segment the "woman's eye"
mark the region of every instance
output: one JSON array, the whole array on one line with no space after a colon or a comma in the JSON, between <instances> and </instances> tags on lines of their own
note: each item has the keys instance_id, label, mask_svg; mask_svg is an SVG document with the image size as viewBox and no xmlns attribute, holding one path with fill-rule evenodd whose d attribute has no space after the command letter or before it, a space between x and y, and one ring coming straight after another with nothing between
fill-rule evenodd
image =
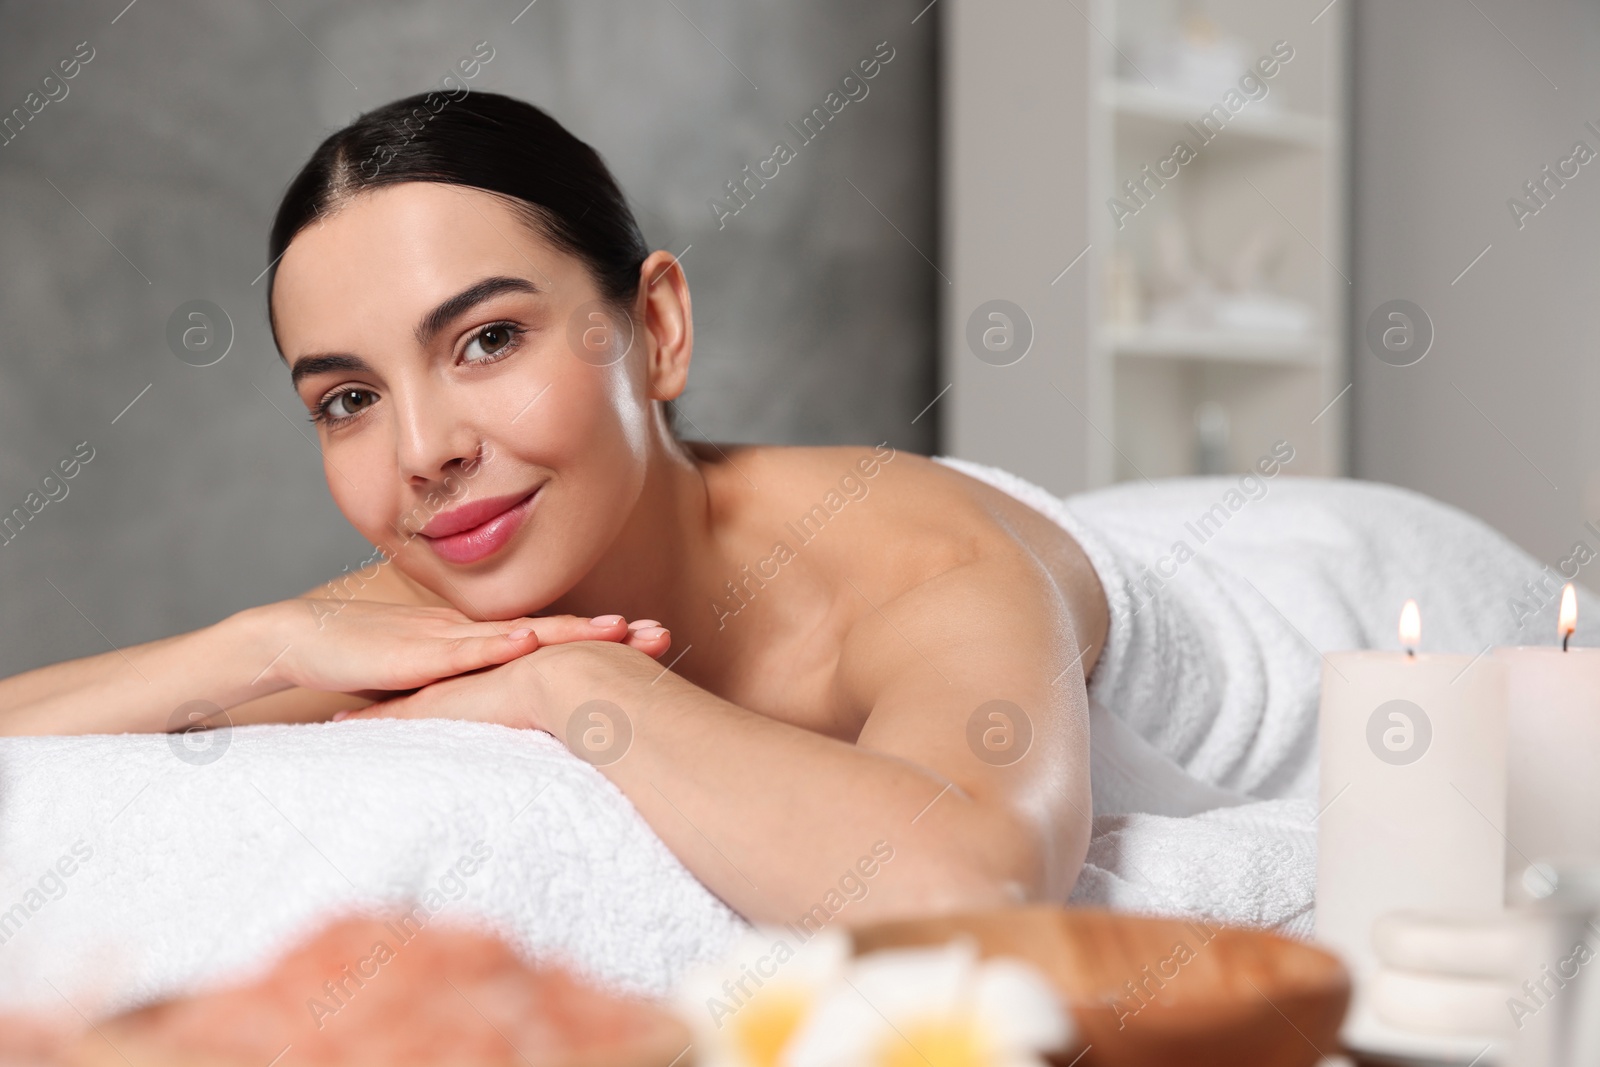
<instances>
[{"instance_id":1,"label":"woman's eye","mask_svg":"<svg viewBox=\"0 0 1600 1067\"><path fill-rule=\"evenodd\" d=\"M475 333L463 353L463 361L470 363L491 362L507 354L515 348L520 329L508 323L495 323L483 327Z\"/></svg>"},{"instance_id":2,"label":"woman's eye","mask_svg":"<svg viewBox=\"0 0 1600 1067\"><path fill-rule=\"evenodd\" d=\"M376 394L370 390L358 388L347 388L328 395L320 403L312 421L331 423L337 423L353 417L370 407L376 399Z\"/></svg>"}]
</instances>

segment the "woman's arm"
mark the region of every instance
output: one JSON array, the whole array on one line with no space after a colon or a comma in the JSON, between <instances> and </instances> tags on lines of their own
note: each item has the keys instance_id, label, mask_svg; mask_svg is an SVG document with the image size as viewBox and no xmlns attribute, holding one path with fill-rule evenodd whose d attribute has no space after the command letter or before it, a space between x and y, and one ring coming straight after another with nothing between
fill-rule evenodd
<instances>
[{"instance_id":1,"label":"woman's arm","mask_svg":"<svg viewBox=\"0 0 1600 1067\"><path fill-rule=\"evenodd\" d=\"M162 649L179 664L203 662L203 669L230 671L212 655L210 645L221 644L226 654L238 652L243 631L263 629L241 625L243 612L206 628L79 659L60 662L0 680L0 734L125 732L146 732L169 727L139 724L139 708L124 705L129 683L145 686L146 670L130 664ZM328 718L338 710L363 706L370 701L350 694L289 687L272 688L256 678L237 703L227 704L211 700L227 710L230 723L313 721ZM337 613L344 601L358 600L396 604L422 605L417 592L392 568L380 568L371 578L344 576L306 591L298 600L319 599L327 616ZM98 720L94 725L74 721L86 711ZM147 669L160 673L162 656L155 658ZM217 628L239 632L218 637Z\"/></svg>"},{"instance_id":2,"label":"woman's arm","mask_svg":"<svg viewBox=\"0 0 1600 1067\"><path fill-rule=\"evenodd\" d=\"M72 734L164 731L174 710L189 700L208 700L225 708L246 699L252 674L246 670L245 649L256 644L254 620L242 613L199 630L32 670L0 681L0 734ZM265 657L255 671L266 666Z\"/></svg>"},{"instance_id":3,"label":"woman's arm","mask_svg":"<svg viewBox=\"0 0 1600 1067\"><path fill-rule=\"evenodd\" d=\"M1087 704L1076 642L1065 606L1042 575L1023 563L980 562L955 568L866 613L847 639L837 681L845 701L871 711L855 745L754 713L721 699L626 648L582 643L542 650L502 669L516 676L498 691L531 690L535 698L485 700L480 679L450 680L374 709L372 714L485 716L550 731L583 756L585 730L632 730L627 752L591 760L622 789L664 841L704 883L741 913L754 920L819 922L844 909L850 922L890 915L1067 896L1083 860L1089 833ZM627 725L605 723L608 710L601 700L622 709Z\"/></svg>"},{"instance_id":4,"label":"woman's arm","mask_svg":"<svg viewBox=\"0 0 1600 1067\"><path fill-rule=\"evenodd\" d=\"M162 732L191 725L194 701L225 710L250 705L238 721L301 721L360 702L347 694L388 693L411 690L443 678L502 664L555 641L633 641L626 622L615 616L601 624L570 616L477 622L449 608L302 597L247 609L200 630L28 672L0 681L0 735Z\"/></svg>"}]
</instances>

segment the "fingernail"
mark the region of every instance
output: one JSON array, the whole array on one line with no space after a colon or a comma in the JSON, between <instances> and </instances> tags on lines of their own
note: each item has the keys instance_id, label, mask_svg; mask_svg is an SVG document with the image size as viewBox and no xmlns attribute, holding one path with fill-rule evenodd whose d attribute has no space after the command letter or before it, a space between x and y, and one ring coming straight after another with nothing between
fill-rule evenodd
<instances>
[{"instance_id":1,"label":"fingernail","mask_svg":"<svg viewBox=\"0 0 1600 1067\"><path fill-rule=\"evenodd\" d=\"M649 627L660 627L661 624L656 620L644 619L642 620L635 620L629 623L629 630L637 630Z\"/></svg>"},{"instance_id":2,"label":"fingernail","mask_svg":"<svg viewBox=\"0 0 1600 1067\"><path fill-rule=\"evenodd\" d=\"M512 632L507 636L513 640L519 640L525 638L534 632L531 627L523 627Z\"/></svg>"},{"instance_id":3,"label":"fingernail","mask_svg":"<svg viewBox=\"0 0 1600 1067\"><path fill-rule=\"evenodd\" d=\"M347 710L342 710L335 713L332 717L332 721L343 721L351 712Z\"/></svg>"},{"instance_id":4,"label":"fingernail","mask_svg":"<svg viewBox=\"0 0 1600 1067\"><path fill-rule=\"evenodd\" d=\"M614 614L591 618L591 625L602 628L612 626L623 620L623 616Z\"/></svg>"},{"instance_id":5,"label":"fingernail","mask_svg":"<svg viewBox=\"0 0 1600 1067\"><path fill-rule=\"evenodd\" d=\"M669 631L659 626L651 626L634 631L635 636L646 639L654 639L666 635Z\"/></svg>"}]
</instances>

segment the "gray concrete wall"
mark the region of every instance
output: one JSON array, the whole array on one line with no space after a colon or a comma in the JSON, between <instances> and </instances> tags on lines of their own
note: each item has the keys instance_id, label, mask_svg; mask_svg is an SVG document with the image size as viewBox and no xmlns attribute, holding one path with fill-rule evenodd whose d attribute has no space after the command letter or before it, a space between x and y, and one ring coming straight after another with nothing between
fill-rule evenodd
<instances>
[{"instance_id":1,"label":"gray concrete wall","mask_svg":"<svg viewBox=\"0 0 1600 1067\"><path fill-rule=\"evenodd\" d=\"M1582 527L1600 516L1600 159L1581 165L1563 187L1547 185L1547 203L1519 226L1508 200L1533 204L1522 186L1570 155L1577 140L1600 153L1600 103L1600 7L1580 0L1477 0L1476 5L1443 0L1386 3L1360 0L1355 21L1354 114L1354 242L1352 456L1354 474L1420 489L1485 518L1548 564L1559 563L1579 539L1600 550L1600 538ZM1395 367L1377 359L1362 338L1367 319L1386 301L1408 299L1427 312L1435 334L1431 351L1413 366Z\"/></svg>"},{"instance_id":2,"label":"gray concrete wall","mask_svg":"<svg viewBox=\"0 0 1600 1067\"><path fill-rule=\"evenodd\" d=\"M0 675L198 627L248 605L296 594L368 554L328 498L314 441L266 331L262 287L267 230L281 190L322 136L369 107L432 87L482 39L496 50L474 85L540 104L603 153L629 194L649 243L682 253L694 294L698 345L685 411L685 436L790 443L894 442L898 448L930 451L938 412L910 423L934 395L935 272L921 254L935 249L935 17L913 19L921 5L715 0L536 0L269 2L14 0L0 4L0 114L19 106L85 40L94 55L0 152L0 513L56 494L0 552ZM755 164L851 70L886 39L896 52L875 80L742 211L719 228L707 203L747 164ZM173 309L198 298L222 306L237 329L231 352L209 368L180 363L164 338ZM41 483L82 441L94 454L69 480Z\"/></svg>"}]
</instances>

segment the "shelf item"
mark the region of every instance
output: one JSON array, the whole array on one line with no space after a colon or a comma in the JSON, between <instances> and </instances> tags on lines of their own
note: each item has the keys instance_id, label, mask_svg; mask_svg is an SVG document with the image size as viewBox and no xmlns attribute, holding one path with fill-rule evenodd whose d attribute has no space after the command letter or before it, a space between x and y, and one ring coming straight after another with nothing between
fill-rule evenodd
<instances>
[{"instance_id":1,"label":"shelf item","mask_svg":"<svg viewBox=\"0 0 1600 1067\"><path fill-rule=\"evenodd\" d=\"M1329 339L1317 335L1232 331L1183 331L1142 328L1115 329L1111 336L1112 349L1118 357L1184 359L1308 366L1315 365L1329 346Z\"/></svg>"},{"instance_id":2,"label":"shelf item","mask_svg":"<svg viewBox=\"0 0 1600 1067\"><path fill-rule=\"evenodd\" d=\"M1115 115L1119 132L1130 132L1147 136L1185 138L1197 149L1203 139L1190 130L1219 102L1169 91L1140 83L1118 80L1102 88L1103 99ZM1237 113L1231 114L1222 130L1210 134L1224 148L1230 140L1244 139L1298 148L1317 148L1325 146L1329 139L1330 123L1324 118L1267 106L1264 102L1247 105Z\"/></svg>"}]
</instances>

